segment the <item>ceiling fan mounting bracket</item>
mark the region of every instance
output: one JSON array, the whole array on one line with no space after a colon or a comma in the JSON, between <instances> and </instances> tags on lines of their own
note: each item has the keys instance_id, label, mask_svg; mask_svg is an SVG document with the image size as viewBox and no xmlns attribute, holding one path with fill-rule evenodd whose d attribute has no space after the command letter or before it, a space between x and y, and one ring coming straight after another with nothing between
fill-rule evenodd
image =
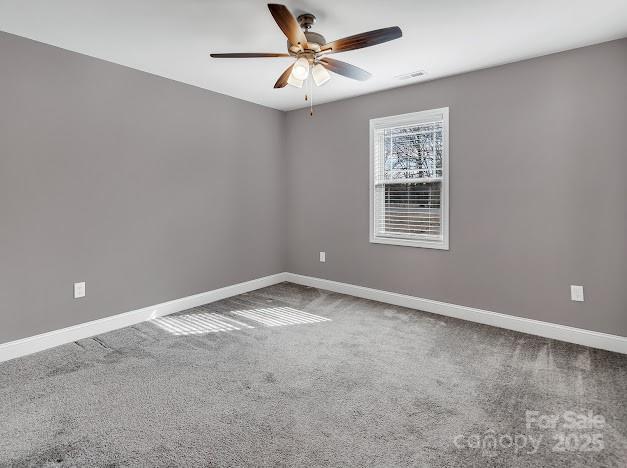
<instances>
[{"instance_id":1,"label":"ceiling fan mounting bracket","mask_svg":"<svg viewBox=\"0 0 627 468\"><path fill-rule=\"evenodd\" d=\"M308 31L315 24L317 20L315 16L315 15L309 13L305 13L298 16L297 20L299 24L304 31Z\"/></svg>"}]
</instances>

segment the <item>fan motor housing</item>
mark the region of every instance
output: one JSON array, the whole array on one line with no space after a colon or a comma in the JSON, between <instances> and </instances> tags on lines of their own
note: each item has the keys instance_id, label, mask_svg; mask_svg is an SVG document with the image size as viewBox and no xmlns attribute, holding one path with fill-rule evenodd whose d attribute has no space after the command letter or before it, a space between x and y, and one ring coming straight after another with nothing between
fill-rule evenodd
<instances>
[{"instance_id":1,"label":"fan motor housing","mask_svg":"<svg viewBox=\"0 0 627 468\"><path fill-rule=\"evenodd\" d=\"M298 56L302 54L314 54L320 51L320 47L326 43L325 37L318 33L311 31L304 31L304 34L308 41L306 46L301 50L299 46L295 46L290 44L288 40L287 44L287 48L289 53L294 56Z\"/></svg>"},{"instance_id":2,"label":"fan motor housing","mask_svg":"<svg viewBox=\"0 0 627 468\"><path fill-rule=\"evenodd\" d=\"M305 31L304 33L309 43L317 44L319 46L326 44L326 39L320 34L315 32L309 31Z\"/></svg>"},{"instance_id":3,"label":"fan motor housing","mask_svg":"<svg viewBox=\"0 0 627 468\"><path fill-rule=\"evenodd\" d=\"M302 29L307 41L307 45L291 45L288 40L287 48L290 55L299 57L303 55L307 57L311 61L313 60L316 53L319 52L322 45L326 44L326 39L320 34L310 30L317 20L314 14L305 13L298 16L297 20Z\"/></svg>"}]
</instances>

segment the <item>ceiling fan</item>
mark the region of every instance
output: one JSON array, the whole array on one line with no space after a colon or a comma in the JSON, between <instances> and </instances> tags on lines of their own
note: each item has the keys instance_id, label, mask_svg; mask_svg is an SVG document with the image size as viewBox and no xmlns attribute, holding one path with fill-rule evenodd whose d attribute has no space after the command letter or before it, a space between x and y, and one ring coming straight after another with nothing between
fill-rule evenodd
<instances>
[{"instance_id":1,"label":"ceiling fan","mask_svg":"<svg viewBox=\"0 0 627 468\"><path fill-rule=\"evenodd\" d=\"M321 86L330 79L329 71L355 80L364 81L371 77L370 73L351 64L328 57L330 54L368 47L390 41L402 37L402 30L397 26L370 31L329 42L320 34L309 30L317 20L314 15L306 13L295 18L286 6L278 4L268 4L269 10L279 27L287 38L287 53L213 53L209 55L214 58L257 58L290 57L296 58L295 62L284 71L275 83L274 88L282 88L289 84L300 88L311 73L313 80L317 86Z\"/></svg>"}]
</instances>

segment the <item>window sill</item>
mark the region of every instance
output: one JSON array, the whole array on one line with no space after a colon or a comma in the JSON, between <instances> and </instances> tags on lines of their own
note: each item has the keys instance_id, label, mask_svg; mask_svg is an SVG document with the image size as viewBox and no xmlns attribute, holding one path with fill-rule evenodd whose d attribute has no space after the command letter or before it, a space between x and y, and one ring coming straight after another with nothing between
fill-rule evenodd
<instances>
[{"instance_id":1,"label":"window sill","mask_svg":"<svg viewBox=\"0 0 627 468\"><path fill-rule=\"evenodd\" d=\"M448 240L436 241L432 241L413 239L406 239L390 237L372 236L370 238L370 243L379 244L395 245L400 246L413 247L434 249L443 250L449 250Z\"/></svg>"}]
</instances>

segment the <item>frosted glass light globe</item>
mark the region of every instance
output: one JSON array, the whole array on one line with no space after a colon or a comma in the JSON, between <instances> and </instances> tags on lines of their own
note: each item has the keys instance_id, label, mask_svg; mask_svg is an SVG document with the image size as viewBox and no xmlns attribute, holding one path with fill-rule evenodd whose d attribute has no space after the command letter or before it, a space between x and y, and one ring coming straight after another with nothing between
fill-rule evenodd
<instances>
[{"instance_id":1,"label":"frosted glass light globe","mask_svg":"<svg viewBox=\"0 0 627 468\"><path fill-rule=\"evenodd\" d=\"M326 83L330 79L330 75L324 66L318 63L318 64L314 65L312 69L312 75L315 82L317 86L321 86Z\"/></svg>"},{"instance_id":2,"label":"frosted glass light globe","mask_svg":"<svg viewBox=\"0 0 627 468\"><path fill-rule=\"evenodd\" d=\"M308 77L309 73L309 63L307 59L301 56L295 63L293 67L292 72L293 77L299 80L304 80Z\"/></svg>"}]
</instances>

